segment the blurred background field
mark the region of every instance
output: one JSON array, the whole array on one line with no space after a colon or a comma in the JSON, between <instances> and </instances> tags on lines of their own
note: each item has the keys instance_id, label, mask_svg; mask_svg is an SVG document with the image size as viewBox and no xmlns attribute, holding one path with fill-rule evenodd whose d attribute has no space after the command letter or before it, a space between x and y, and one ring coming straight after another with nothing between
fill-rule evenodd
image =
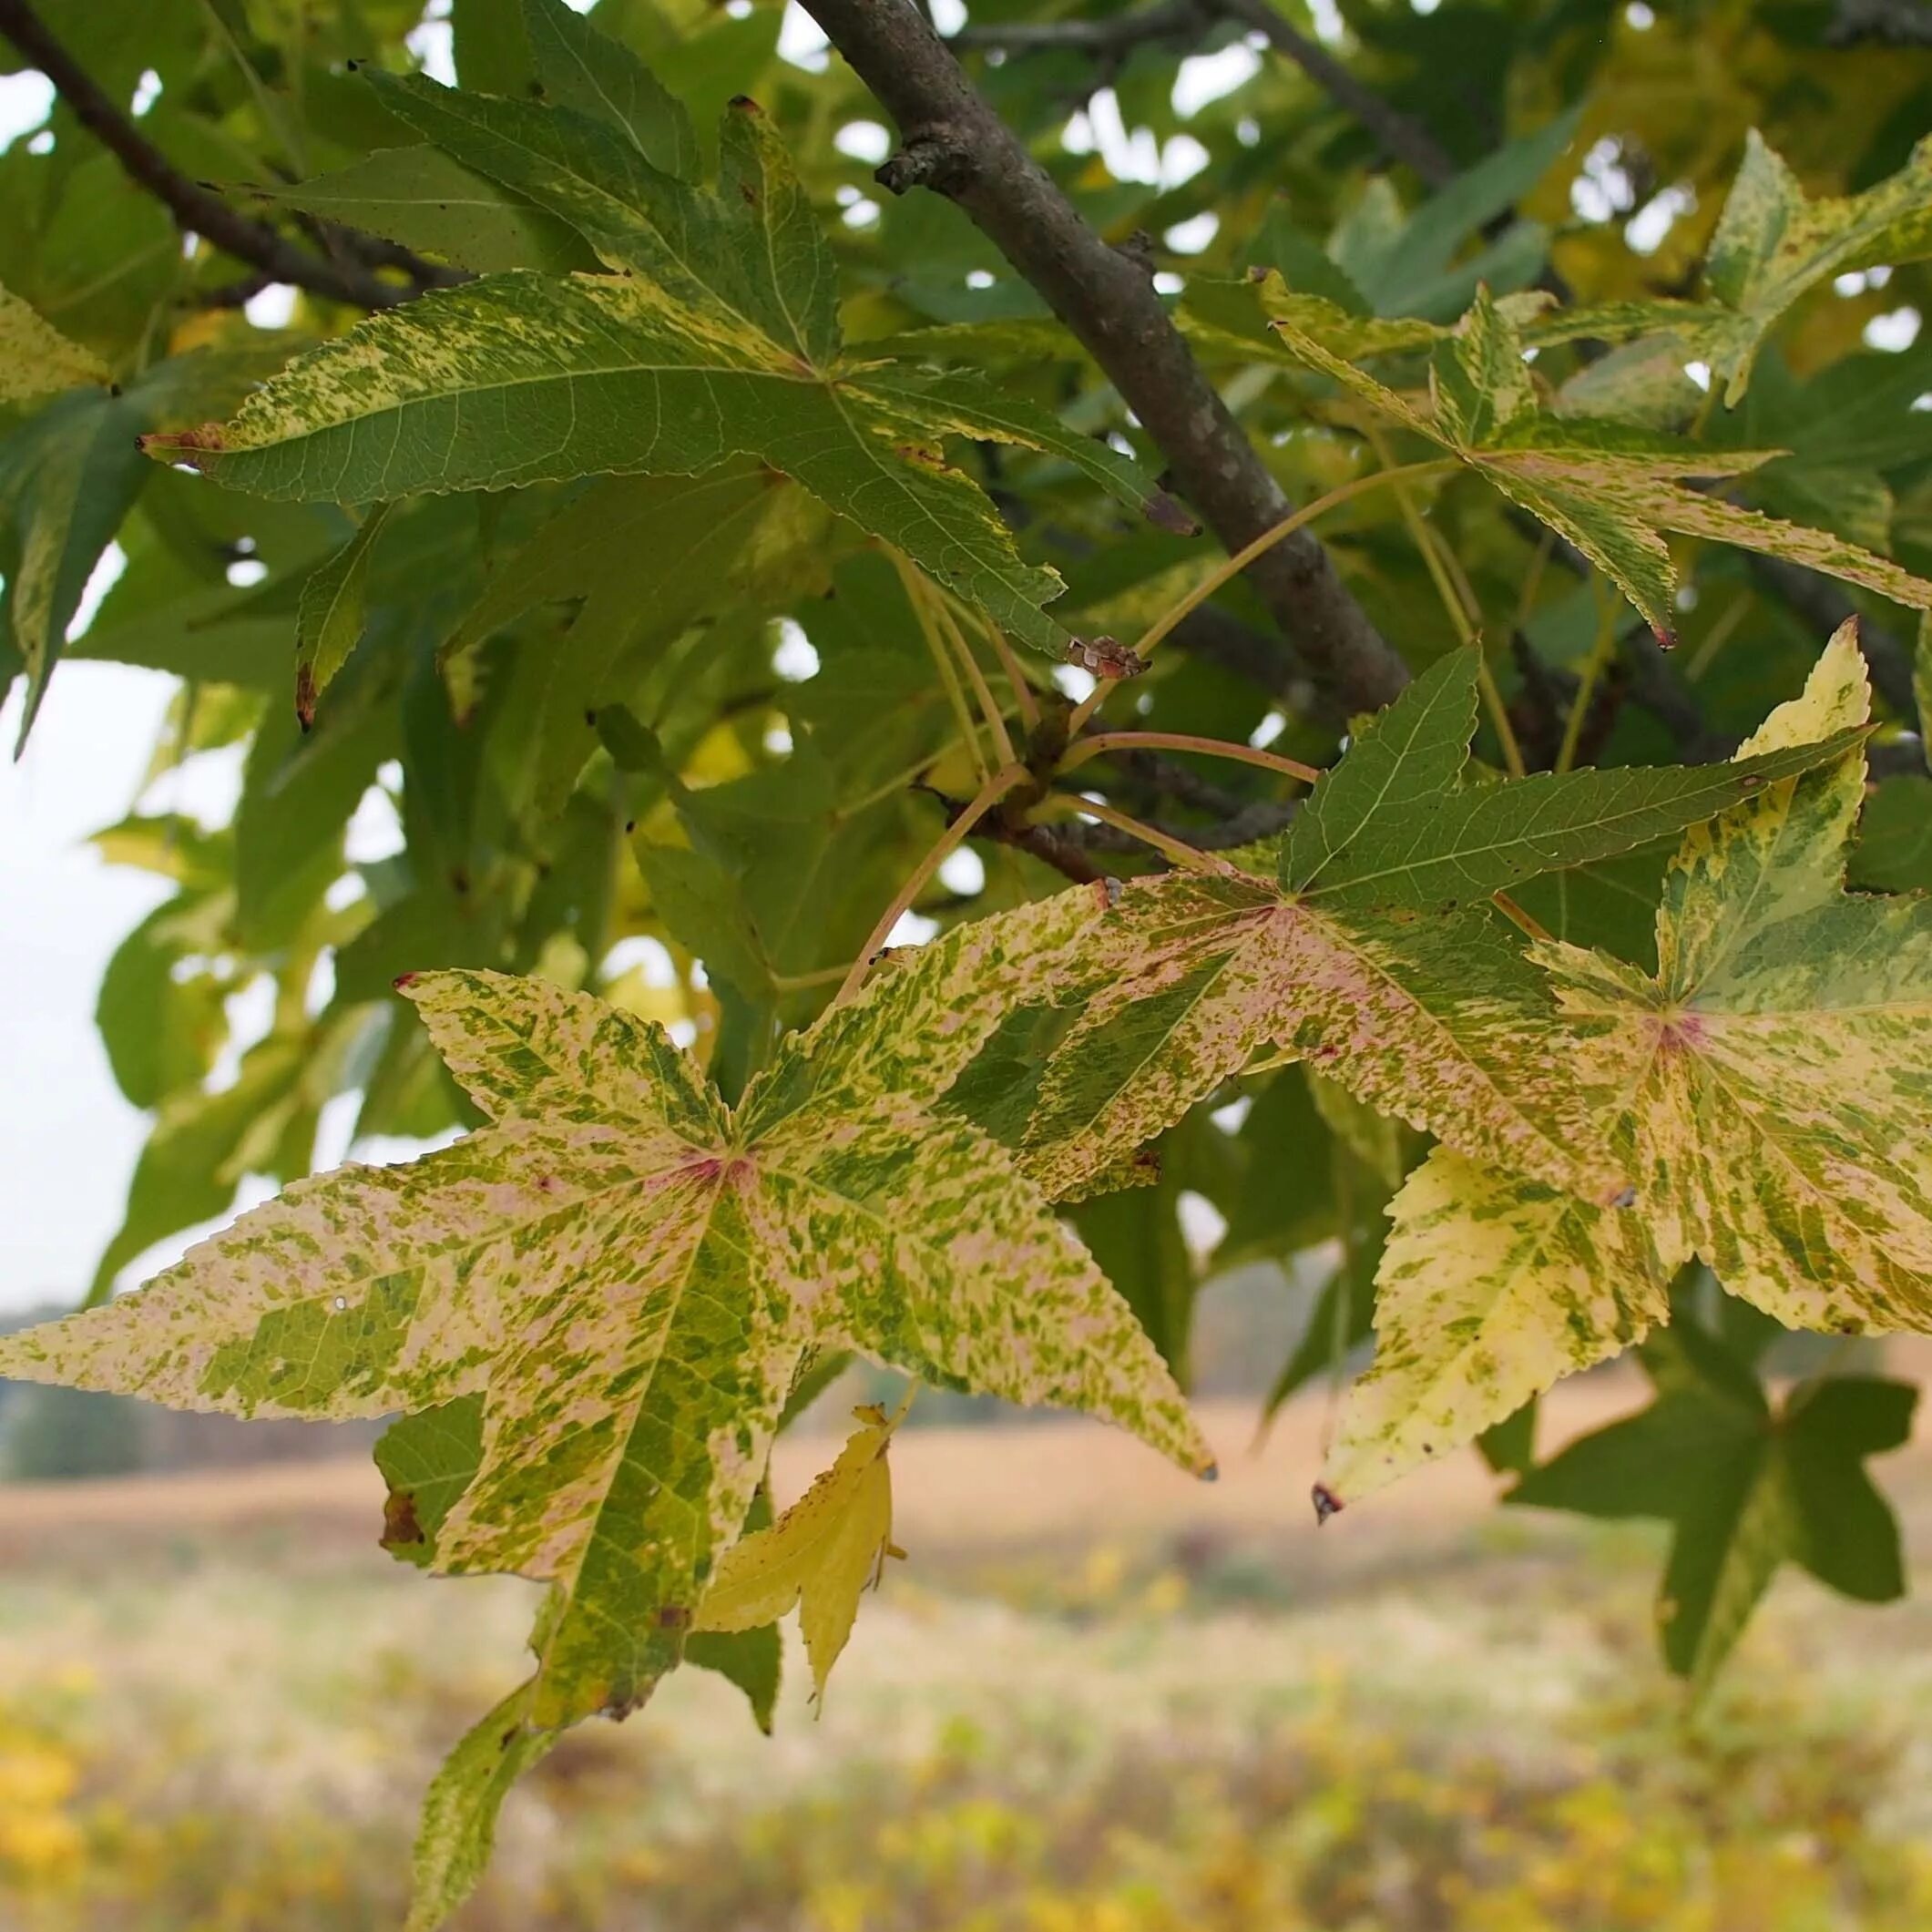
<instances>
[{"instance_id":1,"label":"blurred background field","mask_svg":"<svg viewBox=\"0 0 1932 1932\"><path fill-rule=\"evenodd\" d=\"M868 1602L817 1721L797 1653L770 1742L721 1679L686 1671L629 1722L574 1733L510 1802L493 1876L458 1923L467 1932L1175 1932L1318 1927L1360 1932L1925 1932L1932 1915L1932 1449L1922 1442L1882 1468L1920 1569L1920 1594L1879 1612L1853 1607L1788 1574L1694 1724L1657 1660L1651 1621L1657 1535L1492 1507L1493 1480L1467 1456L1314 1531L1304 1500L1326 1408L1321 1395L1295 1404L1256 1454L1252 1402L1205 1406L1226 1473L1212 1488L1188 1483L1125 1437L1070 1421L924 1426L894 1446L900 1539L912 1553ZM517 1675L530 1600L517 1583L430 1581L376 1549L382 1486L355 1444L321 1459L0 1487L0 1924L10 1932L248 1932L400 1926L415 1805L443 1751ZM1640 1399L1637 1379L1611 1372L1560 1391L1545 1439L1575 1434ZM773 1481L784 1500L832 1457L839 1417L784 1439Z\"/></svg>"}]
</instances>

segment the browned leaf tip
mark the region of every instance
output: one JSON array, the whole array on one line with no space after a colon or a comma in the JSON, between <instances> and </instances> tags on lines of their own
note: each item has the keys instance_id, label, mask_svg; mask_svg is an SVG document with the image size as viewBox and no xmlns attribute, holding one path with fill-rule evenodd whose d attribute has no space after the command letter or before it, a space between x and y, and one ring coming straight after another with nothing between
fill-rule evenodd
<instances>
[{"instance_id":1,"label":"browned leaf tip","mask_svg":"<svg viewBox=\"0 0 1932 1932\"><path fill-rule=\"evenodd\" d=\"M295 710L301 728L305 732L312 728L318 697L312 669L307 665L298 666L295 686Z\"/></svg>"},{"instance_id":2,"label":"browned leaf tip","mask_svg":"<svg viewBox=\"0 0 1932 1932\"><path fill-rule=\"evenodd\" d=\"M1311 1495L1318 1525L1323 1524L1343 1508L1343 1502L1325 1486L1317 1482L1312 1488Z\"/></svg>"},{"instance_id":3,"label":"browned leaf tip","mask_svg":"<svg viewBox=\"0 0 1932 1932\"><path fill-rule=\"evenodd\" d=\"M1678 640L1676 633L1663 627L1651 625L1652 632L1661 649L1666 651L1675 649Z\"/></svg>"},{"instance_id":4,"label":"browned leaf tip","mask_svg":"<svg viewBox=\"0 0 1932 1932\"><path fill-rule=\"evenodd\" d=\"M405 991L419 976L415 971L407 971L395 976L393 982L394 989L399 992Z\"/></svg>"},{"instance_id":5,"label":"browned leaf tip","mask_svg":"<svg viewBox=\"0 0 1932 1932\"><path fill-rule=\"evenodd\" d=\"M1201 525L1178 501L1164 490L1157 489L1150 494L1142 506L1149 520L1159 527L1174 534L1191 537L1200 534Z\"/></svg>"},{"instance_id":6,"label":"browned leaf tip","mask_svg":"<svg viewBox=\"0 0 1932 1932\"><path fill-rule=\"evenodd\" d=\"M143 452L151 455L163 453L172 453L181 460L193 463L197 452L222 452L226 447L221 424L210 423L193 428L173 432L146 434L136 439Z\"/></svg>"},{"instance_id":7,"label":"browned leaf tip","mask_svg":"<svg viewBox=\"0 0 1932 1932\"><path fill-rule=\"evenodd\" d=\"M383 1529L380 1538L381 1547L390 1549L417 1546L425 1540L416 1512L413 1491L405 1490L391 1491L385 1500Z\"/></svg>"},{"instance_id":8,"label":"browned leaf tip","mask_svg":"<svg viewBox=\"0 0 1932 1932\"><path fill-rule=\"evenodd\" d=\"M1147 668L1146 660L1109 635L1090 639L1072 638L1066 648L1067 660L1097 677L1115 680L1121 680L1140 675Z\"/></svg>"}]
</instances>

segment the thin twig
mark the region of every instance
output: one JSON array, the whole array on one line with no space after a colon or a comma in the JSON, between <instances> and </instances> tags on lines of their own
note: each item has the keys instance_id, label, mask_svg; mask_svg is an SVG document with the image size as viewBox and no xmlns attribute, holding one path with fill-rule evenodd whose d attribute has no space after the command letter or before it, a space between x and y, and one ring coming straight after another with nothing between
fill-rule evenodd
<instances>
[{"instance_id":1,"label":"thin twig","mask_svg":"<svg viewBox=\"0 0 1932 1932\"><path fill-rule=\"evenodd\" d=\"M958 732L979 777L984 781L993 769L979 746L978 736L950 649L941 635L923 591L923 583L916 570L902 554L894 549L891 554L905 596L924 638L954 713ZM1007 756L1010 762L1010 745Z\"/></svg>"},{"instance_id":2,"label":"thin twig","mask_svg":"<svg viewBox=\"0 0 1932 1932\"><path fill-rule=\"evenodd\" d=\"M956 815L905 881L868 936L835 995L833 1004L845 1004L856 995L874 957L884 946L891 931L947 857L962 843L969 833L1011 790L1031 778L1024 765L1009 764L988 778L973 799Z\"/></svg>"},{"instance_id":3,"label":"thin twig","mask_svg":"<svg viewBox=\"0 0 1932 1932\"><path fill-rule=\"evenodd\" d=\"M1280 519L1222 561L1172 604L1136 641L1133 653L1144 660L1188 616L1224 585L1274 547L1291 538L1329 509L1376 487L1429 475L1446 473L1457 466L1456 458L1438 458L1376 471L1335 488ZM1075 710L1068 729L1077 733L1120 681L1103 679Z\"/></svg>"},{"instance_id":4,"label":"thin twig","mask_svg":"<svg viewBox=\"0 0 1932 1932\"><path fill-rule=\"evenodd\" d=\"M1160 749L1190 751L1266 769L1313 786L1323 775L1319 769L1252 746L1191 734L1132 731L1098 733L1081 739L1059 762L1062 772L1096 757Z\"/></svg>"},{"instance_id":5,"label":"thin twig","mask_svg":"<svg viewBox=\"0 0 1932 1932\"><path fill-rule=\"evenodd\" d=\"M1058 798L1054 802L1077 813L1096 818L1152 849L1183 868L1238 877L1243 876L1234 865L1159 828L1133 817L1103 802L1080 794Z\"/></svg>"},{"instance_id":6,"label":"thin twig","mask_svg":"<svg viewBox=\"0 0 1932 1932\"><path fill-rule=\"evenodd\" d=\"M895 194L922 187L950 199L982 230L1093 356L1164 457L1177 490L1232 550L1280 523L1290 509L1278 483L1192 355L1154 288L1146 262L1106 244L969 81L955 55L909 0L804 0L805 8L898 125L902 146L877 172L882 185ZM1406 668L1347 588L1321 544L1298 533L1255 572L1255 588L1316 679L1329 685L1351 710L1377 710L1407 681Z\"/></svg>"},{"instance_id":7,"label":"thin twig","mask_svg":"<svg viewBox=\"0 0 1932 1932\"><path fill-rule=\"evenodd\" d=\"M383 280L358 264L329 261L302 248L264 223L241 215L210 189L187 178L150 142L74 58L26 0L0 0L0 31L43 73L81 125L112 152L128 177L167 206L179 228L266 273L271 281L291 284L325 298L371 309L388 307L410 298L417 289Z\"/></svg>"}]
</instances>

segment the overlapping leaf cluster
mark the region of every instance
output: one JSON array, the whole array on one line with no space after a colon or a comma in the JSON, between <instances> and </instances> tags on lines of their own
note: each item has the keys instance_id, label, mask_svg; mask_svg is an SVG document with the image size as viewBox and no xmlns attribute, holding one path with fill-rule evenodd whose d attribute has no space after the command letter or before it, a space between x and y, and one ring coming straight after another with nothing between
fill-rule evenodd
<instances>
[{"instance_id":1,"label":"overlapping leaf cluster","mask_svg":"<svg viewBox=\"0 0 1932 1932\"><path fill-rule=\"evenodd\" d=\"M1678 1532L1661 1600L1670 1661L1704 1684L1781 1562L1875 1600L1900 1587L1896 1529L1862 1463L1903 1437L1910 1392L1865 1375L1786 1383L1776 1329L1923 1330L1931 1314L1927 781L1900 758L1927 695L1878 601L1926 602L1929 352L1858 346L1880 285L1903 302L1932 233L1908 76L1820 74L1747 102L1787 151L1859 191L1818 199L1743 124L1658 152L1721 217L1707 250L1680 232L1654 263L1569 212L1578 132L1631 117L1629 49L1512 30L1493 77L1430 15L1378 15L1376 58L1461 76L1499 126L1526 100L1591 95L1422 196L1353 162L1352 135L1278 62L1187 124L1214 165L1158 191L1062 152L1068 92L1020 59L986 70L1002 114L1109 240L1215 215L1208 253L1161 252L1189 336L1292 494L1356 479L1373 426L1485 480L1415 506L1365 494L1324 533L1362 604L1419 674L1401 701L1340 735L1237 588L1131 691L1150 730L1277 748L1325 772L1290 815L1273 773L1132 756L1057 775L1058 699L1036 648L1152 621L1210 561L1142 472L1143 432L981 235L935 196L872 197L868 104L836 61L814 76L776 56L777 13L455 0L455 88L371 55L409 8L310 13L286 45L160 6L134 68L91 0L42 5L123 99L152 65L148 134L295 233L443 285L363 322L305 299L286 338L234 314L242 265L180 240L61 124L48 155L15 144L0 237L0 678L25 670L29 724L62 650L179 677L156 772L240 762L233 825L204 828L163 789L99 840L171 893L114 955L98 1010L115 1079L156 1121L94 1297L155 1242L223 1213L246 1174L294 1183L136 1295L5 1344L0 1368L249 1414L404 1415L381 1446L391 1550L437 1571L514 1570L548 1584L531 1676L457 1746L425 1814L417 1920L428 1925L476 1878L504 1792L570 1722L633 1706L679 1661L724 1671L771 1723L781 1614L798 1602L819 1689L891 1537L883 1417L782 1518L757 1491L779 1418L848 1349L934 1381L1095 1410L1195 1467L1205 1456L1181 1404L1202 1275L1258 1260L1329 1270L1273 1400L1375 1341L1319 1480L1327 1508L1478 1438L1526 1504L1665 1517ZM1061 894L1021 809L918 899L946 936L824 1012L880 909L999 758L997 722L1061 811L1088 785L1186 843L1254 816L1285 833L1175 871L1073 842L1076 867L1133 875ZM1651 1408L1535 1468L1535 1395L1634 1342L1658 1394ZM1871 699L1854 644L1741 555L1835 572L1863 598L1889 775L1867 795ZM307 1180L326 1102L354 1091L357 1137L478 1130L415 1164ZM1168 80L1129 67L1118 93L1131 125L1181 133ZM1563 574L1580 556L1685 651L1661 670L1617 603ZM265 1034L227 1055L236 992L272 994ZM1185 1236L1191 1193L1228 1222L1211 1260ZM126 567L83 629L84 588L114 542ZM1808 139L1797 97L1835 99L1841 138ZM1419 526L1464 577L1446 614ZM1714 538L1681 579L1668 537Z\"/></svg>"}]
</instances>

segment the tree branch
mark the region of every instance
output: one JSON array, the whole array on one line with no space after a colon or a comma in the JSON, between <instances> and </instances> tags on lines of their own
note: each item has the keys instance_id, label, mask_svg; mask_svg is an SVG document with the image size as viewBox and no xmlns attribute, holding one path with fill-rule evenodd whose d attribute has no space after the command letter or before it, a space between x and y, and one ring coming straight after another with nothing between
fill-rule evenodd
<instances>
[{"instance_id":1,"label":"tree branch","mask_svg":"<svg viewBox=\"0 0 1932 1932\"><path fill-rule=\"evenodd\" d=\"M876 177L893 193L925 186L956 202L1087 347L1166 458L1174 482L1232 553L1282 520L1291 508L1267 468L1195 362L1140 263L1103 242L974 88L955 56L909 0L805 0L806 9L897 123L903 145ZM1406 681L1406 669L1345 588L1325 549L1307 532L1299 532L1251 567L1254 585L1313 673L1352 710L1379 710Z\"/></svg>"},{"instance_id":2,"label":"tree branch","mask_svg":"<svg viewBox=\"0 0 1932 1932\"><path fill-rule=\"evenodd\" d=\"M1457 175L1456 162L1426 129L1356 78L1340 60L1293 27L1265 0L1215 0L1220 12L1258 32L1361 125L1388 158L1406 164L1431 189L1439 189Z\"/></svg>"},{"instance_id":3,"label":"tree branch","mask_svg":"<svg viewBox=\"0 0 1932 1932\"><path fill-rule=\"evenodd\" d=\"M181 174L87 73L25 0L0 0L0 31L43 73L78 121L113 154L129 178L161 201L184 232L191 232L260 271L270 281L289 283L326 298L373 310L408 299L417 289L385 281L357 262L327 261L293 243L272 228L237 212L212 191Z\"/></svg>"},{"instance_id":4,"label":"tree branch","mask_svg":"<svg viewBox=\"0 0 1932 1932\"><path fill-rule=\"evenodd\" d=\"M1264 0L1164 0L1147 10L1103 18L969 26L950 38L950 46L1016 53L1071 50L1089 55L1110 75L1140 46L1197 42L1218 26L1237 24L1263 37L1364 128L1388 159L1408 165L1430 189L1442 188L1456 173L1455 162L1424 127L1372 91L1324 47L1301 34Z\"/></svg>"}]
</instances>

